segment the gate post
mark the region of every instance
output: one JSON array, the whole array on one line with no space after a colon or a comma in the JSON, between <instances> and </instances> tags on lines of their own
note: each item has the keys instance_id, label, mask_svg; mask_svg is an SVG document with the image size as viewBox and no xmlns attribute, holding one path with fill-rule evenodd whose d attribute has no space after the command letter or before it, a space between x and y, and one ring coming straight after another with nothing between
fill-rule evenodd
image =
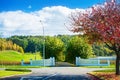
<instances>
[{"instance_id":1,"label":"gate post","mask_svg":"<svg viewBox=\"0 0 120 80\"><path fill-rule=\"evenodd\" d=\"M51 65L51 66L55 66L55 58L54 57L50 57Z\"/></svg>"},{"instance_id":2,"label":"gate post","mask_svg":"<svg viewBox=\"0 0 120 80\"><path fill-rule=\"evenodd\" d=\"M24 66L24 60L22 58L21 63L21 65Z\"/></svg>"},{"instance_id":3,"label":"gate post","mask_svg":"<svg viewBox=\"0 0 120 80\"><path fill-rule=\"evenodd\" d=\"M98 57L97 61L98 59L98 66L100 66L100 59Z\"/></svg>"},{"instance_id":4,"label":"gate post","mask_svg":"<svg viewBox=\"0 0 120 80\"><path fill-rule=\"evenodd\" d=\"M33 65L32 60L31 58L30 60L30 65L32 66Z\"/></svg>"},{"instance_id":5,"label":"gate post","mask_svg":"<svg viewBox=\"0 0 120 80\"><path fill-rule=\"evenodd\" d=\"M109 67L110 65L110 60L108 58L107 63Z\"/></svg>"},{"instance_id":6,"label":"gate post","mask_svg":"<svg viewBox=\"0 0 120 80\"><path fill-rule=\"evenodd\" d=\"M76 66L79 66L79 61L80 57L76 57Z\"/></svg>"},{"instance_id":7,"label":"gate post","mask_svg":"<svg viewBox=\"0 0 120 80\"><path fill-rule=\"evenodd\" d=\"M55 66L55 58L53 56L53 66Z\"/></svg>"},{"instance_id":8,"label":"gate post","mask_svg":"<svg viewBox=\"0 0 120 80\"><path fill-rule=\"evenodd\" d=\"M77 67L77 56L76 58L76 63L75 63Z\"/></svg>"}]
</instances>

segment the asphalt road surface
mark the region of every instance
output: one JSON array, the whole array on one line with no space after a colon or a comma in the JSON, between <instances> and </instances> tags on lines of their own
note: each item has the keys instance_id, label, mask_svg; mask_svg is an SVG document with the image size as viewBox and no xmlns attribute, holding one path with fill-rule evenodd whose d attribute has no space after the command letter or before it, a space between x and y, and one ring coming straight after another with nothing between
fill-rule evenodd
<instances>
[{"instance_id":1,"label":"asphalt road surface","mask_svg":"<svg viewBox=\"0 0 120 80\"><path fill-rule=\"evenodd\" d=\"M49 68L35 68L31 69L32 71L32 73L28 75L15 76L3 78L1 79L0 80L93 80L91 79L90 78L86 73L96 70L98 70L98 68L94 69L96 68L92 69L94 68L87 68L73 67L49 67L51 68L47 67Z\"/></svg>"}]
</instances>

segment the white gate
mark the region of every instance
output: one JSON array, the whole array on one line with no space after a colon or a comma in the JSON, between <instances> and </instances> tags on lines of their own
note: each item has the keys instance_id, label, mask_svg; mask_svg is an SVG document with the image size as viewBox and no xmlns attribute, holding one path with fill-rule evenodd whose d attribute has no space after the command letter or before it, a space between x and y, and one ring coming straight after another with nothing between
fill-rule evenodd
<instances>
[{"instance_id":1,"label":"white gate","mask_svg":"<svg viewBox=\"0 0 120 80\"><path fill-rule=\"evenodd\" d=\"M21 65L24 66L55 66L55 58L54 57L50 57L49 59L35 60L30 59L30 63L29 64L25 64L23 60L21 61Z\"/></svg>"},{"instance_id":2,"label":"white gate","mask_svg":"<svg viewBox=\"0 0 120 80\"><path fill-rule=\"evenodd\" d=\"M110 64L110 60L115 60L117 58L113 57L100 57L87 59L81 59L80 57L76 57L76 66L109 66Z\"/></svg>"}]
</instances>

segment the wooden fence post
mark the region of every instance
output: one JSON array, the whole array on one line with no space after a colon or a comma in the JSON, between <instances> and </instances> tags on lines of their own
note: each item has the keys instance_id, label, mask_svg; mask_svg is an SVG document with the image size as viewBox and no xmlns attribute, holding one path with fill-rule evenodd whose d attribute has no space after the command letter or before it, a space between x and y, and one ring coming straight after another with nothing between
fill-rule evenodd
<instances>
[{"instance_id":1,"label":"wooden fence post","mask_svg":"<svg viewBox=\"0 0 120 80\"><path fill-rule=\"evenodd\" d=\"M32 60L31 58L30 60L30 65L32 66L33 65Z\"/></svg>"},{"instance_id":2,"label":"wooden fence post","mask_svg":"<svg viewBox=\"0 0 120 80\"><path fill-rule=\"evenodd\" d=\"M21 65L24 66L24 60L22 58L21 63Z\"/></svg>"},{"instance_id":3,"label":"wooden fence post","mask_svg":"<svg viewBox=\"0 0 120 80\"><path fill-rule=\"evenodd\" d=\"M50 57L51 65L51 66L55 66L55 58L54 57Z\"/></svg>"},{"instance_id":4,"label":"wooden fence post","mask_svg":"<svg viewBox=\"0 0 120 80\"><path fill-rule=\"evenodd\" d=\"M80 57L76 57L76 66L79 66L80 61L79 63Z\"/></svg>"},{"instance_id":5,"label":"wooden fence post","mask_svg":"<svg viewBox=\"0 0 120 80\"><path fill-rule=\"evenodd\" d=\"M100 59L98 57L97 61L98 59L98 67L100 64Z\"/></svg>"},{"instance_id":6,"label":"wooden fence post","mask_svg":"<svg viewBox=\"0 0 120 80\"><path fill-rule=\"evenodd\" d=\"M110 60L107 60L108 66L110 66Z\"/></svg>"},{"instance_id":7,"label":"wooden fence post","mask_svg":"<svg viewBox=\"0 0 120 80\"><path fill-rule=\"evenodd\" d=\"M53 66L55 66L55 57L53 57Z\"/></svg>"},{"instance_id":8,"label":"wooden fence post","mask_svg":"<svg viewBox=\"0 0 120 80\"><path fill-rule=\"evenodd\" d=\"M75 63L77 67L77 65L78 61L77 63L78 56L77 58L76 56L76 63Z\"/></svg>"}]
</instances>

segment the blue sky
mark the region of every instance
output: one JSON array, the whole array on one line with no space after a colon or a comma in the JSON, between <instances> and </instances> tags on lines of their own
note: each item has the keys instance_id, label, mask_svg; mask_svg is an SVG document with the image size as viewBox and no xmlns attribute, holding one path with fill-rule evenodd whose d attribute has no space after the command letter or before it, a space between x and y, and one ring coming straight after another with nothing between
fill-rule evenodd
<instances>
[{"instance_id":1,"label":"blue sky","mask_svg":"<svg viewBox=\"0 0 120 80\"><path fill-rule=\"evenodd\" d=\"M85 8L92 7L90 6L97 4L102 3L106 0L0 0L0 11L8 11L21 10L27 12L35 11L43 8L43 7L58 6L65 6L69 8L73 8L71 9L76 8Z\"/></svg>"},{"instance_id":2,"label":"blue sky","mask_svg":"<svg viewBox=\"0 0 120 80\"><path fill-rule=\"evenodd\" d=\"M44 26L45 30L45 35L50 35L67 34L75 34L68 30L64 24L68 24L66 25L69 26L68 17L70 16L71 12L80 11L84 11L87 9L88 9L94 5L99 5L103 3L104 3L105 0L0 0L0 33L4 34L3 35L3 36L20 35L42 35L43 31L42 32ZM43 22L40 22L41 21Z\"/></svg>"}]
</instances>

